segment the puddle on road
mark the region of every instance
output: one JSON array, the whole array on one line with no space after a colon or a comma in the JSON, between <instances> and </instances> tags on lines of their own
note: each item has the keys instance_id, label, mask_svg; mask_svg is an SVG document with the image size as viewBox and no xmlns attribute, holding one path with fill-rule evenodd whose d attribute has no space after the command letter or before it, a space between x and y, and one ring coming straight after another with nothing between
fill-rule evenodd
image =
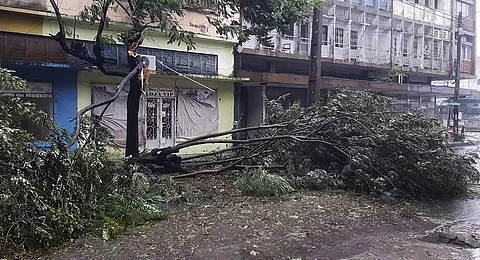
<instances>
[{"instance_id":1,"label":"puddle on road","mask_svg":"<svg viewBox=\"0 0 480 260\"><path fill-rule=\"evenodd\" d=\"M480 184L476 184L472 186L473 195L469 198L455 199L455 200L439 202L438 204L429 205L428 207L429 215L434 218L442 221L446 223L449 222L455 222L450 227L450 231L454 233L480 234ZM467 133L467 141L477 143L477 145L455 147L454 149L457 153L462 154L474 151L480 155L480 133ZM472 252L473 259L480 260L480 249L473 249ZM480 170L480 159L475 167Z\"/></svg>"}]
</instances>

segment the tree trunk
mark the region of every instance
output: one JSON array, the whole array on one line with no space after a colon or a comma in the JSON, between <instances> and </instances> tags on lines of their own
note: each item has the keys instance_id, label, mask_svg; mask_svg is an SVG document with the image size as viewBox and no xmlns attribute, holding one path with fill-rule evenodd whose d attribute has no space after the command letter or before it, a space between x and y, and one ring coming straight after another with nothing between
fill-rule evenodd
<instances>
[{"instance_id":1,"label":"tree trunk","mask_svg":"<svg viewBox=\"0 0 480 260\"><path fill-rule=\"evenodd\" d=\"M130 87L127 100L127 125L126 146L125 157L132 156L136 157L139 153L139 144L138 121L139 106L141 94L141 82L139 79L139 72L135 76L130 79ZM131 70L133 70L137 65L138 60L134 57L128 56L128 63Z\"/></svg>"}]
</instances>

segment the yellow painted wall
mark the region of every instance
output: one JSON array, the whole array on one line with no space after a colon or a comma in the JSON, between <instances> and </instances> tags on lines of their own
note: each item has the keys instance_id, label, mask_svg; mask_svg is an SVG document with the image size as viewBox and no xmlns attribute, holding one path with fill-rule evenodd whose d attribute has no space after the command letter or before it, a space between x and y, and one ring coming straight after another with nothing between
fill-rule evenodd
<instances>
[{"instance_id":1,"label":"yellow painted wall","mask_svg":"<svg viewBox=\"0 0 480 260\"><path fill-rule=\"evenodd\" d=\"M226 131L233 128L234 118L234 83L209 80L197 80L217 91L219 112L219 131ZM83 71L78 74L78 110L91 104L91 88L92 84L117 84L122 80L119 78L106 76L97 71L95 72ZM171 89L176 87L179 88L199 88L199 86L194 83L184 79L180 79L171 77L167 77L159 75L152 75L150 79L150 86L148 87L154 88ZM193 154L211 151L216 149L227 148L226 144L209 145L202 145L182 150L180 154ZM225 138L231 138L231 136L226 136ZM143 150L143 146L139 148Z\"/></svg>"},{"instance_id":2,"label":"yellow painted wall","mask_svg":"<svg viewBox=\"0 0 480 260\"><path fill-rule=\"evenodd\" d=\"M43 18L39 16L29 15L10 12L0 11L0 31L7 32L27 34L36 35L43 35Z\"/></svg>"}]
</instances>

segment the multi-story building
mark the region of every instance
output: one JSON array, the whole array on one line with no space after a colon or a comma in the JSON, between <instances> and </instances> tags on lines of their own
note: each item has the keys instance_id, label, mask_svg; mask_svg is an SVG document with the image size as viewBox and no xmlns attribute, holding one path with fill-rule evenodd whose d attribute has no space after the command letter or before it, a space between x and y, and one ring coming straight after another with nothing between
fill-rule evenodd
<instances>
[{"instance_id":1,"label":"multi-story building","mask_svg":"<svg viewBox=\"0 0 480 260\"><path fill-rule=\"evenodd\" d=\"M456 49L456 39L455 34L458 30L457 13L462 10L463 27L460 31L462 40L461 53L461 78L474 78L475 36L475 0L327 0L322 9L321 28L322 86L329 89L340 88L365 89L396 97L403 108L418 107L425 107L432 115L435 110L435 97L453 96L453 89L447 86L431 87L431 81L452 79L455 75ZM237 117L243 119L242 125L255 124L262 120L265 111L262 94L271 99L285 93L291 93L291 99L305 103L307 98L308 77L310 68L309 58L310 50L312 23L294 25L284 36L272 31L273 42L271 46L260 45L255 38L251 38L242 48L237 49L237 70L239 75L253 79L237 89L239 98L245 105L237 109Z\"/></svg>"},{"instance_id":2,"label":"multi-story building","mask_svg":"<svg viewBox=\"0 0 480 260\"><path fill-rule=\"evenodd\" d=\"M142 100L139 126L142 146L148 148L162 147L172 145L184 139L213 132L230 130L234 123L234 83L233 72L234 58L232 50L236 40L226 40L218 35L214 27L209 24L205 15L192 7L179 22L183 28L196 33L196 50L187 52L186 45L167 44L168 38L166 34L154 30L149 32L138 52L150 58L150 83ZM19 76L27 79L30 89L24 92L14 93L36 103L39 108L44 110L60 125L70 131L74 131L75 123L70 121L79 110L91 104L111 96L121 78L105 76L96 69L83 61L66 54L49 35L58 33L58 25L49 0L0 0L0 60L2 66L15 70ZM84 7L89 0L63 0L58 3L67 25L67 39L74 37L85 44L91 56L96 27L86 23L78 23L73 19ZM104 114L104 125L110 128L115 137L114 143L120 147L125 146L126 108L126 92ZM128 69L125 46L113 45L105 48L104 53L107 65ZM126 28L125 19L120 13L113 13L111 17L114 22L105 30L105 34L111 35ZM200 85L181 77L178 73L186 75L216 91L209 91ZM211 150L219 147L206 145L201 147L195 147L194 152ZM40 139L46 136L40 133L36 136Z\"/></svg>"}]
</instances>

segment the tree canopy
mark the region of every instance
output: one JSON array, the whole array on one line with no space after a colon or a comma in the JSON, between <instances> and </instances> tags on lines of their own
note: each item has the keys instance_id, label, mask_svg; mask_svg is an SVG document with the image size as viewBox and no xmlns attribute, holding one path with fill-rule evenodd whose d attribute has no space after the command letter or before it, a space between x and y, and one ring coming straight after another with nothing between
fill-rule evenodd
<instances>
[{"instance_id":1,"label":"tree canopy","mask_svg":"<svg viewBox=\"0 0 480 260\"><path fill-rule=\"evenodd\" d=\"M244 42L251 36L256 36L260 42L265 43L269 41L268 33L274 29L281 34L290 28L293 24L306 21L313 13L313 8L320 5L323 0L125 0L94 0L78 15L82 20L97 26L97 31L93 48L94 58L89 54L82 43L66 37L66 26L59 8L55 0L50 0L59 24L59 32L53 36L60 44L65 52L90 63L107 75L126 77L128 73L115 67L106 67L103 51L106 44L121 42L127 47L126 53L130 69L136 75L130 79L130 88L127 105L127 143L126 156L138 156L138 119L139 101L141 94L141 86L149 81L139 77L141 69L137 66L143 62L136 55L136 50L142 44L146 30L155 30L165 33L168 38L168 43L185 44L188 51L195 48L195 34L190 31L183 29L179 21L185 16L187 10L192 9L202 12L206 15L208 22L216 28L218 34L224 37L236 38L240 44ZM128 25L125 30L114 35L107 35L103 32L113 20L112 15L128 17ZM77 128L81 125L77 119Z\"/></svg>"}]
</instances>

